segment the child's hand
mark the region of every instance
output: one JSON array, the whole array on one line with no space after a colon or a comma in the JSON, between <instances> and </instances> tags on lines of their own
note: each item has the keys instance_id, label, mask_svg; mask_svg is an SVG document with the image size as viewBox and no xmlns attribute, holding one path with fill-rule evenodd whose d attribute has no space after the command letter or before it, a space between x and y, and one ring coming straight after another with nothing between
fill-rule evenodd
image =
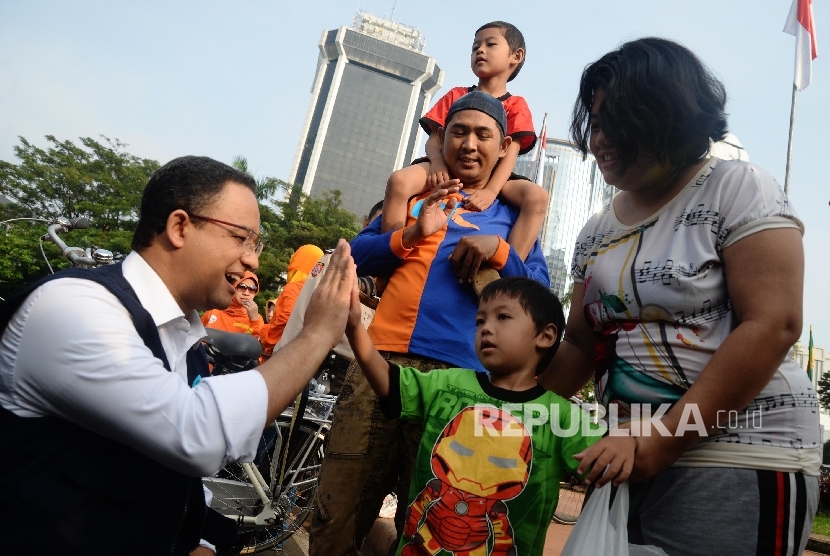
<instances>
[{"instance_id":1,"label":"child's hand","mask_svg":"<svg viewBox=\"0 0 830 556\"><path fill-rule=\"evenodd\" d=\"M443 170L439 170L435 172L431 172L428 176L426 184L426 191L431 191L435 189L438 185L450 180L448 171L445 169Z\"/></svg>"},{"instance_id":2,"label":"child's hand","mask_svg":"<svg viewBox=\"0 0 830 556\"><path fill-rule=\"evenodd\" d=\"M634 460L637 444L636 438L629 436L610 436L602 439L591 447L573 456L580 462L576 473L583 475L590 467L590 472L585 480L588 485L596 481L596 487L600 487L613 480L613 485L618 485L628 480L634 465Z\"/></svg>"},{"instance_id":3,"label":"child's hand","mask_svg":"<svg viewBox=\"0 0 830 556\"><path fill-rule=\"evenodd\" d=\"M485 211L493 203L496 197L496 194L486 189L480 189L475 191L465 199L464 206L467 210L476 211Z\"/></svg>"}]
</instances>

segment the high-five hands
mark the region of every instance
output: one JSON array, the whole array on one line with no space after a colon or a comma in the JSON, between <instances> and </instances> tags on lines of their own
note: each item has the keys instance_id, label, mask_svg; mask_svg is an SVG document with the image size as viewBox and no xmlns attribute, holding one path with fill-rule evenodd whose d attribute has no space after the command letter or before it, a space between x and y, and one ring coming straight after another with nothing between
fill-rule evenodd
<instances>
[{"instance_id":1,"label":"high-five hands","mask_svg":"<svg viewBox=\"0 0 830 556\"><path fill-rule=\"evenodd\" d=\"M335 346L343 335L350 313L350 307L354 293L357 289L356 266L350 254L350 246L344 239L340 239L336 248L329 262L329 267L311 298L306 310L304 328L312 330L319 335L321 341L327 343L329 351Z\"/></svg>"}]
</instances>

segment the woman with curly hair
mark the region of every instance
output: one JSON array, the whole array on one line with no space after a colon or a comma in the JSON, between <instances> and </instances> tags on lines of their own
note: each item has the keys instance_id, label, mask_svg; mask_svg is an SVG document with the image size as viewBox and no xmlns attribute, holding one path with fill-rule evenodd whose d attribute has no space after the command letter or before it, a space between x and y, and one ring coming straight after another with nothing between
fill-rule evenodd
<instances>
[{"instance_id":1,"label":"woman with curly hair","mask_svg":"<svg viewBox=\"0 0 830 556\"><path fill-rule=\"evenodd\" d=\"M590 219L578 236L572 267L573 299L564 341L541 383L562 395L569 396L594 377L599 399L631 435L606 437L582 456L581 470L596 462L588 479L602 486L601 469L620 466L614 456L596 458L601 449L635 442L636 454L630 488L629 541L659 546L672 555L729 554L800 554L806 545L818 500L818 475L821 461L817 399L807 375L788 355L801 333L804 266L801 223L778 184L766 171L746 162L709 158L710 144L723 138L727 130L725 89L690 50L666 39L646 38L624 44L588 66L582 76L571 127L573 140L586 155L590 149L605 180L619 191L610 204Z\"/></svg>"}]
</instances>

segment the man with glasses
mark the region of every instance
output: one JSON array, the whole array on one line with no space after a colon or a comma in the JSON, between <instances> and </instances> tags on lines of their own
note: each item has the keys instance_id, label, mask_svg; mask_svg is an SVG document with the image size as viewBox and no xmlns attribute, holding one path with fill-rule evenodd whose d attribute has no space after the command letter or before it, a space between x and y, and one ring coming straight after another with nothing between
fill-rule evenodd
<instances>
[{"instance_id":1,"label":"man with glasses","mask_svg":"<svg viewBox=\"0 0 830 556\"><path fill-rule=\"evenodd\" d=\"M33 541L40 551L67 554L183 554L199 550L200 537L219 545L234 538L233 527L225 531L228 520L207 512L200 477L217 473L229 461L252 461L265 424L274 420L305 385L343 332L356 277L348 245L342 239L332 259L330 269L309 305L303 332L277 355L253 371L207 378L190 388L187 374L206 376L207 361L199 339L205 334L197 312L227 307L245 273L258 268L260 217L252 177L206 157L182 157L169 162L153 175L144 191L132 251L122 264L91 270L69 270L39 282L0 307L0 452L7 457L0 458L0 544L6 554L30 553Z\"/></svg>"}]
</instances>

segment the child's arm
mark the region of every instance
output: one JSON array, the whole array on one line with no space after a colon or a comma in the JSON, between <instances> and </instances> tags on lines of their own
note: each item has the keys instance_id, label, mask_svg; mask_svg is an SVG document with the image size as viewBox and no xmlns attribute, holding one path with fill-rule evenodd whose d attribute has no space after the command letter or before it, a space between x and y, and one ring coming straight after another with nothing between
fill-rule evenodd
<instances>
[{"instance_id":1,"label":"child's arm","mask_svg":"<svg viewBox=\"0 0 830 556\"><path fill-rule=\"evenodd\" d=\"M496 166L486 186L482 189L473 192L465 201L464 207L469 210L480 211L486 210L493 202L507 182L516 165L517 158L520 148L520 143L514 140L508 147L506 154Z\"/></svg>"},{"instance_id":2,"label":"child's arm","mask_svg":"<svg viewBox=\"0 0 830 556\"><path fill-rule=\"evenodd\" d=\"M438 136L439 132L437 129L429 137L425 146L425 151L430 163L430 165L425 191L434 189L439 184L449 180L449 170L444 159Z\"/></svg>"},{"instance_id":3,"label":"child's arm","mask_svg":"<svg viewBox=\"0 0 830 556\"><path fill-rule=\"evenodd\" d=\"M348 322L346 329L346 334L356 360L360 366L370 385L380 399L388 397L390 387L389 364L378 352L362 323L362 313L360 308L359 291L356 287L353 291Z\"/></svg>"},{"instance_id":4,"label":"child's arm","mask_svg":"<svg viewBox=\"0 0 830 556\"><path fill-rule=\"evenodd\" d=\"M631 436L607 436L589 448L573 456L580 464L577 469L578 475L583 475L590 467L590 472L586 478L586 483L590 484L596 481L596 487L600 487L613 480L613 485L618 485L628 480L633 468L637 443L635 438Z\"/></svg>"}]
</instances>

